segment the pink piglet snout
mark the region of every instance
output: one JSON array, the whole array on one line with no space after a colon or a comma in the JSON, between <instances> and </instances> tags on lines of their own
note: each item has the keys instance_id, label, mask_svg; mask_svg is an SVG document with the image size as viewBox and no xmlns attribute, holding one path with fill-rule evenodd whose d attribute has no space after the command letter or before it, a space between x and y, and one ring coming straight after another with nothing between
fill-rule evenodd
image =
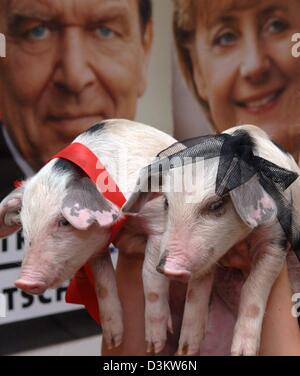
<instances>
[{"instance_id":1,"label":"pink piglet snout","mask_svg":"<svg viewBox=\"0 0 300 376\"><path fill-rule=\"evenodd\" d=\"M187 268L176 263L172 260L169 260L168 257L162 257L156 269L158 272L163 274L170 279L185 283L187 283L189 280L191 276L191 272L186 269Z\"/></svg>"},{"instance_id":2,"label":"pink piglet snout","mask_svg":"<svg viewBox=\"0 0 300 376\"><path fill-rule=\"evenodd\" d=\"M41 294L45 292L47 288L46 283L37 281L36 282L30 281L23 279L19 279L15 282L15 286L20 289L31 294Z\"/></svg>"}]
</instances>

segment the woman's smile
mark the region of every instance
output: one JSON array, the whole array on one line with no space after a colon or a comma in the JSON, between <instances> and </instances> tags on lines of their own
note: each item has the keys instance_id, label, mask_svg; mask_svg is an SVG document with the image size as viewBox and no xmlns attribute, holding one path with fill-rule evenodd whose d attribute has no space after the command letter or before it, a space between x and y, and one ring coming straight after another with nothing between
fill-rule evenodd
<instances>
[{"instance_id":1,"label":"woman's smile","mask_svg":"<svg viewBox=\"0 0 300 376\"><path fill-rule=\"evenodd\" d=\"M257 114L261 113L268 112L276 108L280 101L285 90L285 88L275 89L270 91L266 91L263 93L258 93L247 97L243 99L234 100L235 105L242 109L251 114Z\"/></svg>"}]
</instances>

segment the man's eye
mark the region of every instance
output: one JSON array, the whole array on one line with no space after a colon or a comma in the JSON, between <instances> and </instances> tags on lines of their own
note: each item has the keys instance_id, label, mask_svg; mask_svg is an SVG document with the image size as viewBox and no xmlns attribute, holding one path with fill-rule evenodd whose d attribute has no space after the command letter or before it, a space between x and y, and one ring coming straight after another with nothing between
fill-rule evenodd
<instances>
[{"instance_id":1,"label":"man's eye","mask_svg":"<svg viewBox=\"0 0 300 376\"><path fill-rule=\"evenodd\" d=\"M272 33L279 33L285 31L288 27L289 26L287 22L283 20L279 19L273 19L267 24L266 28L268 32L269 31Z\"/></svg>"},{"instance_id":2,"label":"man's eye","mask_svg":"<svg viewBox=\"0 0 300 376\"><path fill-rule=\"evenodd\" d=\"M26 33L27 37L33 40L41 40L45 39L49 36L50 32L49 28L45 26L41 25L40 25L33 28L29 31Z\"/></svg>"},{"instance_id":3,"label":"man's eye","mask_svg":"<svg viewBox=\"0 0 300 376\"><path fill-rule=\"evenodd\" d=\"M97 35L101 37L102 38L109 39L115 36L115 32L114 31L107 27L101 26L103 27L98 27L96 30Z\"/></svg>"},{"instance_id":4,"label":"man's eye","mask_svg":"<svg viewBox=\"0 0 300 376\"><path fill-rule=\"evenodd\" d=\"M219 35L214 39L213 44L216 46L225 47L230 46L234 44L237 38L237 35L234 33L230 31L228 31Z\"/></svg>"}]
</instances>

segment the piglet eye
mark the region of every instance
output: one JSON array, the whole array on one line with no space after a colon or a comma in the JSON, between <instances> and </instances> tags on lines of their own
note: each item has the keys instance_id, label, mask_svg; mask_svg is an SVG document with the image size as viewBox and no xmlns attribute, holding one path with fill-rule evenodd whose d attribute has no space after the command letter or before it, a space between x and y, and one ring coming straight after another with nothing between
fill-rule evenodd
<instances>
[{"instance_id":1,"label":"piglet eye","mask_svg":"<svg viewBox=\"0 0 300 376\"><path fill-rule=\"evenodd\" d=\"M210 211L214 211L218 210L222 207L223 207L224 204L222 200L218 200L220 201L214 202L213 203L209 205L209 209Z\"/></svg>"},{"instance_id":2,"label":"piglet eye","mask_svg":"<svg viewBox=\"0 0 300 376\"><path fill-rule=\"evenodd\" d=\"M208 212L218 217L223 215L225 212L225 205L226 201L222 199L219 200L214 202L208 205Z\"/></svg>"},{"instance_id":3,"label":"piglet eye","mask_svg":"<svg viewBox=\"0 0 300 376\"><path fill-rule=\"evenodd\" d=\"M64 218L60 220L59 221L59 227L64 227L70 225L70 223Z\"/></svg>"}]
</instances>

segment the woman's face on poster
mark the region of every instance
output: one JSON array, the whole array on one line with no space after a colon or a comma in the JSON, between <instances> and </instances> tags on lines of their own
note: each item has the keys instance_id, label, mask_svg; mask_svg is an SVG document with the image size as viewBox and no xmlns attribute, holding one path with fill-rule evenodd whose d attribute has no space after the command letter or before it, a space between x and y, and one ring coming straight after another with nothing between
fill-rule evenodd
<instances>
[{"instance_id":1,"label":"woman's face on poster","mask_svg":"<svg viewBox=\"0 0 300 376\"><path fill-rule=\"evenodd\" d=\"M198 5L195 41L191 49L194 68L194 79L200 96L208 102L213 120L217 130L221 131L237 124L251 123L262 127L276 140L284 145L292 152L300 146L300 60L292 56L292 35L300 31L300 2L296 0L264 0L259 2L255 1L247 7L235 7L221 10L204 26L201 15L204 10Z\"/></svg>"}]
</instances>

